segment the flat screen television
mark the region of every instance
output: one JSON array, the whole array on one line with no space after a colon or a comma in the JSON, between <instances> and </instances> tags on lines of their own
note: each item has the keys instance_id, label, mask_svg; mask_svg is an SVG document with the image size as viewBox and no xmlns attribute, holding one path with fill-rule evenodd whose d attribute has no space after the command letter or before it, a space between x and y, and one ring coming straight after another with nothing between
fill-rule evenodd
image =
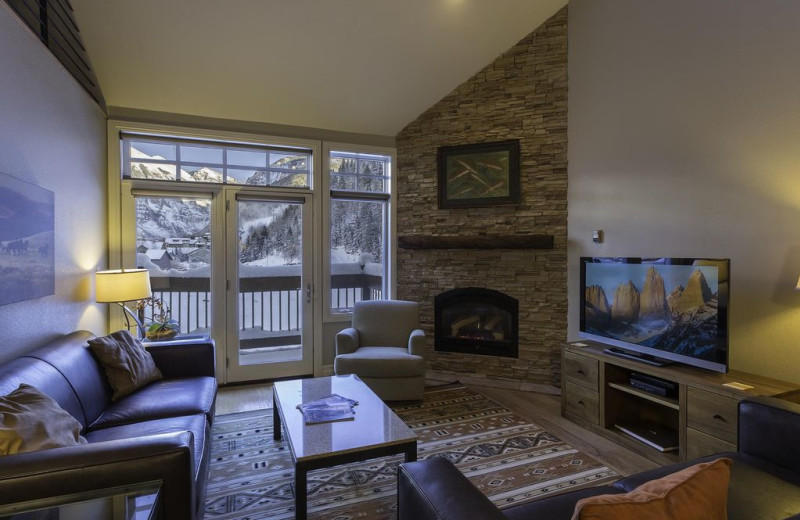
<instances>
[{"instance_id":1,"label":"flat screen television","mask_svg":"<svg viewBox=\"0 0 800 520\"><path fill-rule=\"evenodd\" d=\"M729 259L687 258L630 258L582 257L580 268L581 297L580 302L580 336L616 347L610 352L622 355L632 355L644 361L658 364L662 360L682 363L720 372L728 372L728 356Z\"/></svg>"}]
</instances>

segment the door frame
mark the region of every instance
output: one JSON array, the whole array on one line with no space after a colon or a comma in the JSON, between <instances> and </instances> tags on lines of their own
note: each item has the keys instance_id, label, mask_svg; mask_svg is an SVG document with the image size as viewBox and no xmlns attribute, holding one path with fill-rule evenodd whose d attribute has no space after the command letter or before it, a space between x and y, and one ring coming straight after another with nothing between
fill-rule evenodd
<instances>
[{"instance_id":1,"label":"door frame","mask_svg":"<svg viewBox=\"0 0 800 520\"><path fill-rule=\"evenodd\" d=\"M225 238L225 323L224 346L226 382L242 382L308 375L313 375L315 362L314 324L316 315L314 292L315 283L314 262L314 252L315 248L313 194L308 192L293 192L265 187L255 189L246 187L226 186L223 190L224 194ZM238 329L239 313L239 280L238 203L239 201L300 203L303 211L302 234L301 306L302 310L301 344L302 360L250 365L239 365L237 360L239 353ZM309 300L306 300L306 287L310 287Z\"/></svg>"},{"instance_id":2,"label":"door frame","mask_svg":"<svg viewBox=\"0 0 800 520\"><path fill-rule=\"evenodd\" d=\"M221 130L210 130L189 126L127 121L109 119L107 123L107 162L108 236L107 251L97 251L97 258L107 255L106 266L101 262L97 263L97 269L131 268L135 266L135 228L129 224L135 216L133 198L130 193L131 188L166 192L172 188L159 181L122 179L122 158L120 140L120 133L140 133L144 135L167 136L177 138L196 138L214 141L226 141L307 148L312 151L312 181L310 189L300 192L314 194L312 205L314 209L313 228L313 261L314 279L319 284L322 280L322 222L323 180L327 172L323 167L322 140L318 138L304 138ZM322 339L324 335L322 294L316 288L313 295L314 318L313 353L313 376L324 375ZM217 320L211 330L216 343L216 378L220 385L228 383L225 365L225 320ZM103 306L102 311L108 315L108 331L124 328L125 314L116 306ZM199 186L187 183L180 186L174 186L176 191L213 193L215 201L223 189L223 185L204 184ZM216 211L212 216L212 235L223 237L225 220L224 211ZM212 298L225 294L225 269L222 276L212 276ZM224 254L221 248L212 247L212 253ZM285 190L296 194L298 190Z\"/></svg>"}]
</instances>

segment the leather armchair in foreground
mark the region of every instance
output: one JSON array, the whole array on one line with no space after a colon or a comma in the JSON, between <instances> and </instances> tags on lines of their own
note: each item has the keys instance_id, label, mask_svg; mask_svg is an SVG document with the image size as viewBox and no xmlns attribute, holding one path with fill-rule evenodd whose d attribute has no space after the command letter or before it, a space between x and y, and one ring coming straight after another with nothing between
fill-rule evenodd
<instances>
[{"instance_id":1,"label":"leather armchair in foreground","mask_svg":"<svg viewBox=\"0 0 800 520\"><path fill-rule=\"evenodd\" d=\"M752 397L739 402L738 452L723 453L688 462L663 467L623 478L611 485L583 489L499 510L450 463L442 458L434 458L400 465L398 479L398 520L437 520L448 518L489 520L494 519L571 520L577 501L581 498L603 494L617 494L630 491L644 483L670 474L697 463L724 457L733 458L728 495L728 520L761 520L800 519L800 405L769 397Z\"/></svg>"}]
</instances>

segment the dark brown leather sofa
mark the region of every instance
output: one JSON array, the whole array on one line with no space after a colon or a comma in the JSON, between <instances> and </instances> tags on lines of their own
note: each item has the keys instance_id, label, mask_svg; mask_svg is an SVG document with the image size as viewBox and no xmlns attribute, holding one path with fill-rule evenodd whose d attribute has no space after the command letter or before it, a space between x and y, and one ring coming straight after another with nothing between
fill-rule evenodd
<instances>
[{"instance_id":1,"label":"dark brown leather sofa","mask_svg":"<svg viewBox=\"0 0 800 520\"><path fill-rule=\"evenodd\" d=\"M210 435L217 389L213 340L164 342L147 348L165 379L150 384L114 402L104 372L86 343L93 335L86 331L78 331L58 338L0 367L0 395L6 395L23 383L34 386L48 395L80 422L87 444L0 457L0 505L24 502L161 480L162 519L202 519L209 460Z\"/></svg>"},{"instance_id":2,"label":"dark brown leather sofa","mask_svg":"<svg viewBox=\"0 0 800 520\"><path fill-rule=\"evenodd\" d=\"M728 516L730 520L759 520L800 519L800 405L773 398L753 397L739 403L739 428L737 452L723 453L684 463L666 466L624 478L610 485L584 489L500 510L472 485L466 477L444 458L434 458L400 465L398 483L398 520L456 519L463 520L570 520L578 499L601 494L615 494L627 492L650 480L656 479L694 464L724 456L734 459L728 496Z\"/></svg>"}]
</instances>

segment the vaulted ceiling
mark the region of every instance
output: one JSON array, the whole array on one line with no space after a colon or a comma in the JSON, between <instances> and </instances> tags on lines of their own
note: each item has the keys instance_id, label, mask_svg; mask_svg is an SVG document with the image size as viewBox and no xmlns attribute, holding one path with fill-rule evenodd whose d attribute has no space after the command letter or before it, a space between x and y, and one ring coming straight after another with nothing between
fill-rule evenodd
<instances>
[{"instance_id":1,"label":"vaulted ceiling","mask_svg":"<svg viewBox=\"0 0 800 520\"><path fill-rule=\"evenodd\" d=\"M567 3L563 0L85 0L71 0L77 21L108 106L392 136L445 95L519 41Z\"/></svg>"}]
</instances>

